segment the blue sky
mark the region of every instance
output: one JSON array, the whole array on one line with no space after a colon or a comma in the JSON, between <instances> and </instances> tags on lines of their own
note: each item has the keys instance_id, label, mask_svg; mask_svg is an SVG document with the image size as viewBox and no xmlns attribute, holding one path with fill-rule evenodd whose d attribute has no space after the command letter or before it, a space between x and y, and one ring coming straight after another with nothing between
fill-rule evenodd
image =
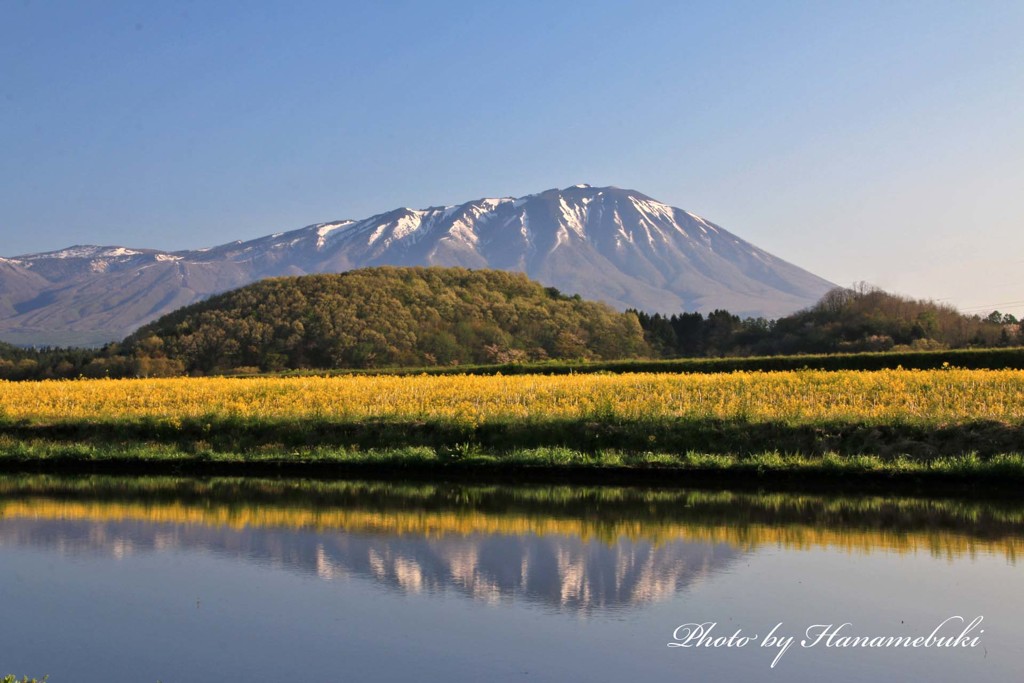
<instances>
[{"instance_id":1,"label":"blue sky","mask_svg":"<svg viewBox=\"0 0 1024 683\"><path fill-rule=\"evenodd\" d=\"M9 256L85 243L181 249L255 237L326 220L363 217L396 207L450 204L485 196L519 195L582 182L633 188L706 217L782 257L842 285L862 280L914 296L947 300L969 310L1024 310L1024 2L969 2L561 2L75 2L0 0L0 255Z\"/></svg>"}]
</instances>

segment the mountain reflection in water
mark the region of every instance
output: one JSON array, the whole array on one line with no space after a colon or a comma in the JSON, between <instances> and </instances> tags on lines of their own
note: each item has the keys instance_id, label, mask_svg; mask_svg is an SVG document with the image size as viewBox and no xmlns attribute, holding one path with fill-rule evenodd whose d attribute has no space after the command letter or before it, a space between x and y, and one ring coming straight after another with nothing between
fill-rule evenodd
<instances>
[{"instance_id":1,"label":"mountain reflection in water","mask_svg":"<svg viewBox=\"0 0 1024 683\"><path fill-rule=\"evenodd\" d=\"M77 477L0 477L0 545L32 547L74 556L102 555L119 558L141 553L198 552L314 575L327 581L356 576L405 593L455 593L486 602L524 601L566 611L615 610L666 600L707 575L724 571L757 545L774 544L800 548L820 544L864 553L879 549L952 556L978 552L1001 552L1013 563L1023 537L1020 508L975 502L882 498L855 498L607 488L537 487L529 488L269 480Z\"/></svg>"},{"instance_id":2,"label":"mountain reflection in water","mask_svg":"<svg viewBox=\"0 0 1024 683\"><path fill-rule=\"evenodd\" d=\"M120 558L131 554L151 552L205 551L221 556L314 575L326 580L363 576L391 589L409 593L454 591L488 603L519 599L567 610L616 609L669 598L703 575L723 568L743 553L728 545L678 541L659 544L623 539L611 544L596 540L585 541L576 536L447 535L435 538L329 531L215 527L147 523L10 518L0 521L0 545L32 546L71 555L102 555Z\"/></svg>"}]
</instances>

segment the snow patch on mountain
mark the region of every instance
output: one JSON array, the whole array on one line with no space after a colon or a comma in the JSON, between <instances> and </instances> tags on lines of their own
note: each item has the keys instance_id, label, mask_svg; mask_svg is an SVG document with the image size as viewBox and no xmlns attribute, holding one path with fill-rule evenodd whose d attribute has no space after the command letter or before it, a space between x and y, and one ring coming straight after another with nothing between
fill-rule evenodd
<instances>
[{"instance_id":1,"label":"snow patch on mountain","mask_svg":"<svg viewBox=\"0 0 1024 683\"><path fill-rule=\"evenodd\" d=\"M682 211L699 224L698 227L706 234L710 231L717 233L719 232L717 227L707 221L702 217L687 211Z\"/></svg>"},{"instance_id":2,"label":"snow patch on mountain","mask_svg":"<svg viewBox=\"0 0 1024 683\"><path fill-rule=\"evenodd\" d=\"M570 207L563 196L559 200L559 207L565 220L565 225L575 233L580 239L586 239L586 230L584 226L587 219L586 203L581 203ZM568 239L568 233L566 233L566 239Z\"/></svg>"},{"instance_id":3,"label":"snow patch on mountain","mask_svg":"<svg viewBox=\"0 0 1024 683\"><path fill-rule=\"evenodd\" d=\"M314 226L317 237L316 245L317 249L321 249L325 246L328 236L338 230L347 226L352 225L354 221L347 220L342 222L319 224ZM278 233L278 237L283 233Z\"/></svg>"},{"instance_id":4,"label":"snow patch on mountain","mask_svg":"<svg viewBox=\"0 0 1024 683\"><path fill-rule=\"evenodd\" d=\"M426 212L409 210L409 214L398 219L391 233L391 240L402 240L420 228L422 224L422 220Z\"/></svg>"}]
</instances>

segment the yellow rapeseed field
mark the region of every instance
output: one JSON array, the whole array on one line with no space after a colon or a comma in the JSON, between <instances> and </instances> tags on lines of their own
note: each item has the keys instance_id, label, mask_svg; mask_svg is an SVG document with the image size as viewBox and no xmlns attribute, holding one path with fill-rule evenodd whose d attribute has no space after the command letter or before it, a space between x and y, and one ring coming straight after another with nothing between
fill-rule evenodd
<instances>
[{"instance_id":1,"label":"yellow rapeseed field","mask_svg":"<svg viewBox=\"0 0 1024 683\"><path fill-rule=\"evenodd\" d=\"M357 376L274 378L200 378L0 382L0 418L38 422L129 419L147 417L171 420L205 418L354 420L365 419L446 420L467 424L482 424L489 421L567 419L611 419L636 420L675 418L743 418L753 421L782 421L792 423L854 420L880 423L898 421L944 423L983 419L1015 424L1024 421L1024 371L951 370L821 371L676 375L672 374L461 376Z\"/></svg>"}]
</instances>

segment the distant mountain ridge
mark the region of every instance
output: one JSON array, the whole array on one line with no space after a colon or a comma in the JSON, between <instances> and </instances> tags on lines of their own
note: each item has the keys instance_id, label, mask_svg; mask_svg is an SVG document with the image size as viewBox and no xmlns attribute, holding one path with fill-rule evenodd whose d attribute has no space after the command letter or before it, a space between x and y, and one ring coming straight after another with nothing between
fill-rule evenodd
<instances>
[{"instance_id":1,"label":"distant mountain ridge","mask_svg":"<svg viewBox=\"0 0 1024 683\"><path fill-rule=\"evenodd\" d=\"M363 219L321 223L244 242L240 241L205 249L170 252L117 246L78 245L58 251L0 259L0 339L23 344L93 344L120 339L141 326L177 308L266 277L337 272L378 265L439 265L519 271L549 286L625 308L667 312L724 308L740 315L777 317L811 305L834 285L772 255L703 218L631 190L579 185L516 198L485 198L454 206L395 210Z\"/></svg>"}]
</instances>

